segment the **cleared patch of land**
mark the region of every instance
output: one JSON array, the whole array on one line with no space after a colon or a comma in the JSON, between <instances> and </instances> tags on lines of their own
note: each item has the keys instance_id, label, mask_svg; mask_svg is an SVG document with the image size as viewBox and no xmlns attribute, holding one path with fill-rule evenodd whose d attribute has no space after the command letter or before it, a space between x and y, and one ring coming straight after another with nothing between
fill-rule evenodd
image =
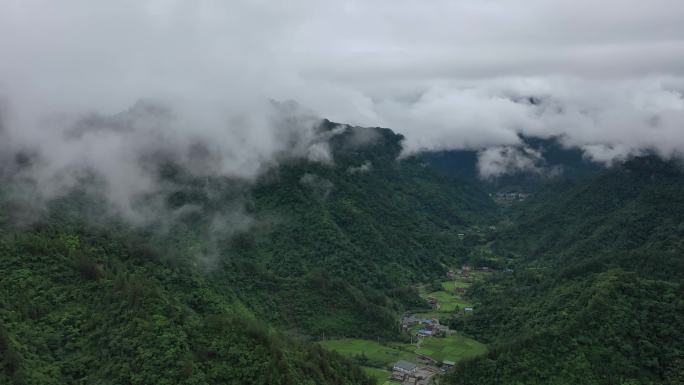
<instances>
[{"instance_id":1,"label":"cleared patch of land","mask_svg":"<svg viewBox=\"0 0 684 385\"><path fill-rule=\"evenodd\" d=\"M449 293L445 291L438 291L425 294L424 297L432 297L436 299L439 303L439 309L436 310L440 313L452 313L458 309L462 309L465 307L469 307L473 305L470 302L466 301L461 298Z\"/></svg>"},{"instance_id":2,"label":"cleared patch of land","mask_svg":"<svg viewBox=\"0 0 684 385\"><path fill-rule=\"evenodd\" d=\"M471 286L471 283L460 280L456 280L458 281L446 281L442 282L442 286L444 291L449 292L453 292L456 287L461 288L467 288Z\"/></svg>"},{"instance_id":3,"label":"cleared patch of land","mask_svg":"<svg viewBox=\"0 0 684 385\"><path fill-rule=\"evenodd\" d=\"M464 358L475 356L486 352L485 345L467 337L457 334L442 338L436 337L422 339L421 347L417 348L415 344L400 343L380 344L374 341L359 339L340 339L323 341L319 343L327 349L335 351L343 355L359 360L364 360L364 355L366 361L358 361L365 366L377 368L390 368L396 361L401 360L416 361L416 354L427 355L438 361L448 360L453 361L458 361Z\"/></svg>"},{"instance_id":4,"label":"cleared patch of land","mask_svg":"<svg viewBox=\"0 0 684 385\"><path fill-rule=\"evenodd\" d=\"M483 354L488 350L485 345L472 339L456 334L447 337L441 338L436 337L423 339L420 349L415 349L416 353L427 355L440 362L446 360L457 362L465 358L471 357Z\"/></svg>"},{"instance_id":5,"label":"cleared patch of land","mask_svg":"<svg viewBox=\"0 0 684 385\"><path fill-rule=\"evenodd\" d=\"M362 366L362 368L367 374L376 379L378 384L383 384L390 377L391 373L390 371L382 369L372 367Z\"/></svg>"},{"instance_id":6,"label":"cleared patch of land","mask_svg":"<svg viewBox=\"0 0 684 385\"><path fill-rule=\"evenodd\" d=\"M327 349L335 351L343 355L354 358L364 365L379 368L390 368L397 360L414 360L415 358L413 351L414 346L407 344L402 344L398 343L385 345L370 340L356 339L338 339L336 340L321 341L320 344ZM368 361L362 361L364 356Z\"/></svg>"},{"instance_id":7,"label":"cleared patch of land","mask_svg":"<svg viewBox=\"0 0 684 385\"><path fill-rule=\"evenodd\" d=\"M423 286L419 288L419 293L422 298L427 299L429 297L436 299L439 304L439 308L424 312L416 313L425 318L436 318L442 320L446 320L456 311L461 311L466 307L473 307L472 303L462 297L464 296L456 292L456 288L468 289L474 281L482 279L482 273L478 272L471 272L470 277L466 278L459 277L454 280L445 281L441 282L442 290L436 291L428 291L427 287Z\"/></svg>"}]
</instances>

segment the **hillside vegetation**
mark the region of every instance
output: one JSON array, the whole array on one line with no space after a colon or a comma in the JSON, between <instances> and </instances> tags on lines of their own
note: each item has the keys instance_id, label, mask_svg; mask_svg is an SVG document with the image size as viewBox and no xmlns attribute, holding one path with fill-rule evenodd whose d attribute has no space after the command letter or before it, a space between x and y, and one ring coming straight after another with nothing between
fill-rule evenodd
<instances>
[{"instance_id":1,"label":"hillside vegetation","mask_svg":"<svg viewBox=\"0 0 684 385\"><path fill-rule=\"evenodd\" d=\"M409 284L444 275L445 266L463 257L466 251L462 241L457 238L457 230L495 213L495 207L487 195L476 187L465 183L446 183L416 161L396 161L400 148L400 137L387 130L380 130L371 145L359 148L349 136L341 135L332 140L335 167L306 163L291 164L277 170L277 174L261 182L253 192L253 208L257 221L273 219L277 224L240 236L231 248L234 260L256 261L254 268L258 274L265 273L259 284L270 281L276 290L264 291L252 286L252 277L236 277L246 302L270 305L260 313L273 316L276 322L297 325L315 335L366 337L391 337L398 314L405 306L425 306L415 290L407 288ZM368 170L361 172L349 171L368 164Z\"/></svg>"},{"instance_id":2,"label":"hillside vegetation","mask_svg":"<svg viewBox=\"0 0 684 385\"><path fill-rule=\"evenodd\" d=\"M482 190L470 183L446 183L417 160L398 161L402 137L386 129L350 128L326 122L319 129L329 131L332 160L325 162L286 159L253 182L217 177L195 177L181 165L162 158L155 161L162 193L140 198L144 208L163 206L147 225L133 226L106 210L99 193L97 176L84 180L82 187L54 201L28 224L16 222L28 209L14 202L15 182L8 179L0 192L0 277L0 383L53 384L75 383L190 384L365 384L373 381L347 359L307 342L321 336L395 338L397 317L405 308L425 306L410 284L444 275L444 265L459 260L465 249L456 236L457 230L496 213L496 206ZM32 160L23 159L26 168Z\"/></svg>"},{"instance_id":3,"label":"hillside vegetation","mask_svg":"<svg viewBox=\"0 0 684 385\"><path fill-rule=\"evenodd\" d=\"M396 321L406 309L431 314L417 288L437 282L431 293L445 302L440 318L449 319L460 334L438 342L428 341L422 349L440 358L465 357L442 381L448 384L681 384L684 376L684 174L680 165L653 157L637 158L601 173L580 162L572 178L533 181L535 192L528 200L499 208L474 178L456 179L437 173L428 156L399 159L402 137L387 129L350 127L324 121L318 129L330 154L317 160L282 158L255 180L197 175L171 159L153 155L148 161L157 174L158 192L140 197L139 207L147 222L135 225L107 207L98 175L84 176L81 186L39 208L15 198L28 186L8 177L0 187L0 383L35 384L176 384L371 384L389 373L381 370L403 355L384 348L402 344ZM468 288L466 300L476 309L465 318L450 313L467 302L449 302L439 289L446 270L465 262L497 268L512 267L514 272L492 272ZM380 357L336 354L312 342L332 339L374 347ZM31 168L31 155L24 156L17 166ZM473 348L466 354L459 354L470 341ZM505 183L516 186L515 176Z\"/></svg>"},{"instance_id":4,"label":"hillside vegetation","mask_svg":"<svg viewBox=\"0 0 684 385\"><path fill-rule=\"evenodd\" d=\"M246 384L371 384L370 380L347 360L314 346L283 337L256 319L228 292L212 287L203 276L161 262L159 257L145 242L130 234L120 233L74 232L59 226L47 224L28 231L17 232L5 231L0 244L0 357L2 364L0 384L66 384L85 383L120 384Z\"/></svg>"},{"instance_id":5,"label":"hillside vegetation","mask_svg":"<svg viewBox=\"0 0 684 385\"><path fill-rule=\"evenodd\" d=\"M494 244L494 250L518 259L519 264L514 274L502 274L474 287L472 293L478 311L463 327L470 334L495 345L485 357L462 363L449 379L452 384L498 383L509 384L680 384L684 379L684 243L684 173L680 165L650 157L635 159L587 180L575 183L551 186L511 213L513 225L500 233Z\"/></svg>"}]
</instances>

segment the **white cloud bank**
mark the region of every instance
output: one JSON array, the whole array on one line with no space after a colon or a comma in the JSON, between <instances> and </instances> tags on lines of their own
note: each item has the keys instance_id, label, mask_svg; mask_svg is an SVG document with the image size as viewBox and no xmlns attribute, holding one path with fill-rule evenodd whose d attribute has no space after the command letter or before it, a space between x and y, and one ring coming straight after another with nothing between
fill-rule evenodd
<instances>
[{"instance_id":1,"label":"white cloud bank","mask_svg":"<svg viewBox=\"0 0 684 385\"><path fill-rule=\"evenodd\" d=\"M142 154L168 151L197 165L196 171L250 178L286 152L327 162L325 144L311 130L317 116L352 124L390 127L406 136L405 153L456 148L479 149L484 157L528 159L506 149L519 143L519 135L560 136L566 145L581 147L590 159L606 163L646 149L668 156L680 155L684 149L684 5L681 0L607 0L599 2L584 0L447 0L245 1L124 0L113 2L82 0L7 0L0 3L0 91L4 107L0 149L31 148L41 153L43 163L34 176L54 189L68 183L82 164L95 169L110 180L112 199L126 208L133 194L155 188L140 160ZM287 111L287 104L274 107L268 100L295 100L310 110L306 113ZM153 100L158 109L147 110L138 100ZM483 170L483 175L497 175L502 169Z\"/></svg>"}]
</instances>

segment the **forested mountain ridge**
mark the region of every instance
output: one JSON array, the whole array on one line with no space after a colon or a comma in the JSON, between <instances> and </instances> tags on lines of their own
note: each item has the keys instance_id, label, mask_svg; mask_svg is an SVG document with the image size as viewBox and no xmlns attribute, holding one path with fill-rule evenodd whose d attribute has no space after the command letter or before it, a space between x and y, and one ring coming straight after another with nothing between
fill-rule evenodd
<instances>
[{"instance_id":1,"label":"forested mountain ridge","mask_svg":"<svg viewBox=\"0 0 684 385\"><path fill-rule=\"evenodd\" d=\"M511 226L498 234L493 247L498 252L520 261L514 274L500 275L472 290L478 311L461 327L468 333L493 343L493 348L485 357L462 363L448 381L455 384L495 383L556 384L681 384L684 378L684 329L684 248L681 231L684 224L684 173L679 163L650 156L630 160L587 180L550 186L523 204L513 208Z\"/></svg>"},{"instance_id":2,"label":"forested mountain ridge","mask_svg":"<svg viewBox=\"0 0 684 385\"><path fill-rule=\"evenodd\" d=\"M488 191L495 192L535 192L549 182L554 182L580 179L594 175L604 169L602 165L586 158L580 149L563 145L560 138L555 137L547 138L542 138L527 136L520 136L520 144L516 146L508 146L506 150L525 156L528 161L527 168L514 168L494 177L488 177L480 173L479 167L483 150L451 150L435 152L429 152L418 155L440 174L461 179L475 181Z\"/></svg>"},{"instance_id":3,"label":"forested mountain ridge","mask_svg":"<svg viewBox=\"0 0 684 385\"><path fill-rule=\"evenodd\" d=\"M304 341L324 335L395 338L397 315L407 307L424 306L411 284L444 274L445 264L457 261L465 251L455 232L495 213L497 209L486 193L471 183L446 183L416 159L398 160L402 137L388 130L350 127L324 122L319 129L330 132L331 160L320 162L289 158L253 183L225 178L193 176L181 165L162 158L156 163L163 195L142 197L143 203L163 202L165 214L143 226L132 226L105 210L95 182L86 180L83 187L49 203L47 209L28 224L14 221L24 208L12 201L12 181L3 184L0 251L0 356L2 361L1 382L34 384L93 383L367 384L370 380L349 361Z\"/></svg>"},{"instance_id":4,"label":"forested mountain ridge","mask_svg":"<svg viewBox=\"0 0 684 385\"><path fill-rule=\"evenodd\" d=\"M29 222L19 220L27 209L13 200L15 181L8 179L0 191L0 360L0 382L32 384L96 383L373 384L355 364L310 342L321 338L356 337L378 341L398 339L397 321L403 311L427 306L414 287L445 276L446 270L485 250L515 268L513 273L494 273L467 291L476 308L471 317L453 318L452 327L491 346L486 356L462 362L442 381L459 384L674 384L681 383L684 357L681 346L684 309L682 274L684 227L684 174L679 164L654 157L636 158L602 172L591 169L581 177L561 178L537 186L531 198L506 208L497 207L481 184L474 178L457 179L440 174L423 155L399 159L403 138L388 129L352 127L325 121L318 128L329 156L315 160L284 158L254 181L192 174L183 164L161 157L154 159L160 191L140 198L143 205L161 209L146 225L134 225L107 210L95 176L63 197L53 200ZM20 166L30 167L31 159L21 157Z\"/></svg>"},{"instance_id":5,"label":"forested mountain ridge","mask_svg":"<svg viewBox=\"0 0 684 385\"><path fill-rule=\"evenodd\" d=\"M512 215L515 227L500 234L494 246L497 252L504 254L516 254L523 259L553 261L567 268L577 262L587 264L591 261L628 269L649 276L681 279L684 275L684 259L680 256L684 246L684 172L681 165L675 161L665 162L654 156L631 159L586 181L553 185L545 191L533 197L523 207L519 207Z\"/></svg>"},{"instance_id":6,"label":"forested mountain ridge","mask_svg":"<svg viewBox=\"0 0 684 385\"><path fill-rule=\"evenodd\" d=\"M456 234L460 229L496 215L497 209L486 193L471 183L443 179L426 167L417 159L398 160L402 137L387 129L348 127L325 121L321 129L338 132L330 140L332 163L326 164L298 161L288 162L262 177L247 195L247 211L257 224L249 231L239 234L219 247L219 254L231 256L220 261L223 266L209 273L215 282L232 282L242 301L250 305L256 313L285 328L317 338L323 335L381 338L396 338L396 316L407 307L426 306L409 285L444 275L446 266L465 256L466 248Z\"/></svg>"},{"instance_id":7,"label":"forested mountain ridge","mask_svg":"<svg viewBox=\"0 0 684 385\"><path fill-rule=\"evenodd\" d=\"M72 232L53 223L26 231L16 232L4 230L0 249L0 266L3 275L0 281L0 357L2 364L0 382L10 384L71 384L75 383L188 384L322 384L371 384L370 380L347 360L311 345L283 337L258 320L236 300L232 293L212 287L202 275L161 262L163 257L135 234L84 231Z\"/></svg>"}]
</instances>

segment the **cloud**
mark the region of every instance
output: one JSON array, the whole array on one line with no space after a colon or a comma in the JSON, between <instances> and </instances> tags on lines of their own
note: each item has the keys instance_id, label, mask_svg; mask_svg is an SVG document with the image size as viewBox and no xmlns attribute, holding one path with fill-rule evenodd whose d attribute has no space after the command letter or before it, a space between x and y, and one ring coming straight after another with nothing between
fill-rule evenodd
<instances>
[{"instance_id":1,"label":"cloud","mask_svg":"<svg viewBox=\"0 0 684 385\"><path fill-rule=\"evenodd\" d=\"M622 161L632 156L642 155L644 151L643 150L622 145L616 145L596 144L594 145L583 145L582 148L586 158L592 161L608 165L612 165L613 163Z\"/></svg>"},{"instance_id":2,"label":"cloud","mask_svg":"<svg viewBox=\"0 0 684 385\"><path fill-rule=\"evenodd\" d=\"M311 190L315 197L325 201L328 197L332 191L334 187L333 183L327 179L314 174L309 173L305 173L300 179L300 183L304 186Z\"/></svg>"},{"instance_id":3,"label":"cloud","mask_svg":"<svg viewBox=\"0 0 684 385\"><path fill-rule=\"evenodd\" d=\"M348 167L347 172L347 173L352 174L363 173L367 173L371 171L372 169L372 162L368 161L365 161L364 163L358 166L354 166Z\"/></svg>"},{"instance_id":4,"label":"cloud","mask_svg":"<svg viewBox=\"0 0 684 385\"><path fill-rule=\"evenodd\" d=\"M681 155L684 143L681 124L684 120L684 4L679 0L658 0L654 3L634 0L579 1L505 0L437 0L428 5L419 0L333 1L294 0L286 2L201 0L197 1L124 0L107 3L87 1L8 0L0 3L0 94L3 98L2 161L8 165L17 153L31 154L32 164L22 170L36 181L41 195L54 196L93 172L103 177L111 204L135 216L137 197L159 188L148 165L164 157L183 162L195 174L251 179L286 157L295 156L331 164L327 138L313 128L322 117L352 125L389 127L405 135L404 156L425 150L478 149L485 175L526 166L529 155L510 149L521 145L519 136L560 137L564 145L582 148L590 159L607 163L647 149L668 157Z\"/></svg>"},{"instance_id":5,"label":"cloud","mask_svg":"<svg viewBox=\"0 0 684 385\"><path fill-rule=\"evenodd\" d=\"M3 153L11 160L11 155L28 154L28 163L10 175L17 181L30 181L24 186L31 189L32 200L38 203L62 196L94 177L112 208L134 222L143 223L155 218L161 208L141 198L169 189L160 178L159 169L166 161L179 164L196 177L224 177L244 182L253 180L265 169L280 161L295 157L308 158L313 161L329 162L331 158L326 140L330 133L319 131L320 120L303 112L294 103L285 108L281 104L266 102L257 115L202 115L203 109L188 111L184 105L141 100L129 109L113 115L91 114L84 116L60 116L42 120L40 126L24 126L25 130L12 133L14 154L8 150Z\"/></svg>"},{"instance_id":6,"label":"cloud","mask_svg":"<svg viewBox=\"0 0 684 385\"><path fill-rule=\"evenodd\" d=\"M477 169L480 176L487 179L518 172L530 172L540 174L544 173L541 164L543 161L542 155L537 151L528 147L522 147L522 148L507 146L501 147L491 147L481 151L478 155Z\"/></svg>"},{"instance_id":7,"label":"cloud","mask_svg":"<svg viewBox=\"0 0 684 385\"><path fill-rule=\"evenodd\" d=\"M662 78L589 80L579 78L558 77L554 78L523 79L503 78L477 82L478 87L457 86L432 88L416 100L409 103L395 102L383 111L389 116L393 126L406 134L405 155L421 151L453 149L467 149L480 150L492 148L492 152L480 151L482 156L496 153L498 146L522 146L520 136L558 137L565 146L583 149L588 159L607 164L644 151L655 152L666 158L681 156L684 145L684 132L681 127L684 120L684 101L681 88L677 82Z\"/></svg>"},{"instance_id":8,"label":"cloud","mask_svg":"<svg viewBox=\"0 0 684 385\"><path fill-rule=\"evenodd\" d=\"M345 142L345 145L351 148L357 148L376 143L381 137L381 135L378 130L372 128L364 127L355 127L347 126L346 129L349 130L349 134Z\"/></svg>"},{"instance_id":9,"label":"cloud","mask_svg":"<svg viewBox=\"0 0 684 385\"><path fill-rule=\"evenodd\" d=\"M218 267L220 252L220 242L231 237L236 234L248 231L257 225L255 219L250 215L244 212L244 205L236 205L230 210L226 210L220 213L214 213L210 223L206 238L196 252L194 256L196 261L205 271L209 272L214 270Z\"/></svg>"}]
</instances>

